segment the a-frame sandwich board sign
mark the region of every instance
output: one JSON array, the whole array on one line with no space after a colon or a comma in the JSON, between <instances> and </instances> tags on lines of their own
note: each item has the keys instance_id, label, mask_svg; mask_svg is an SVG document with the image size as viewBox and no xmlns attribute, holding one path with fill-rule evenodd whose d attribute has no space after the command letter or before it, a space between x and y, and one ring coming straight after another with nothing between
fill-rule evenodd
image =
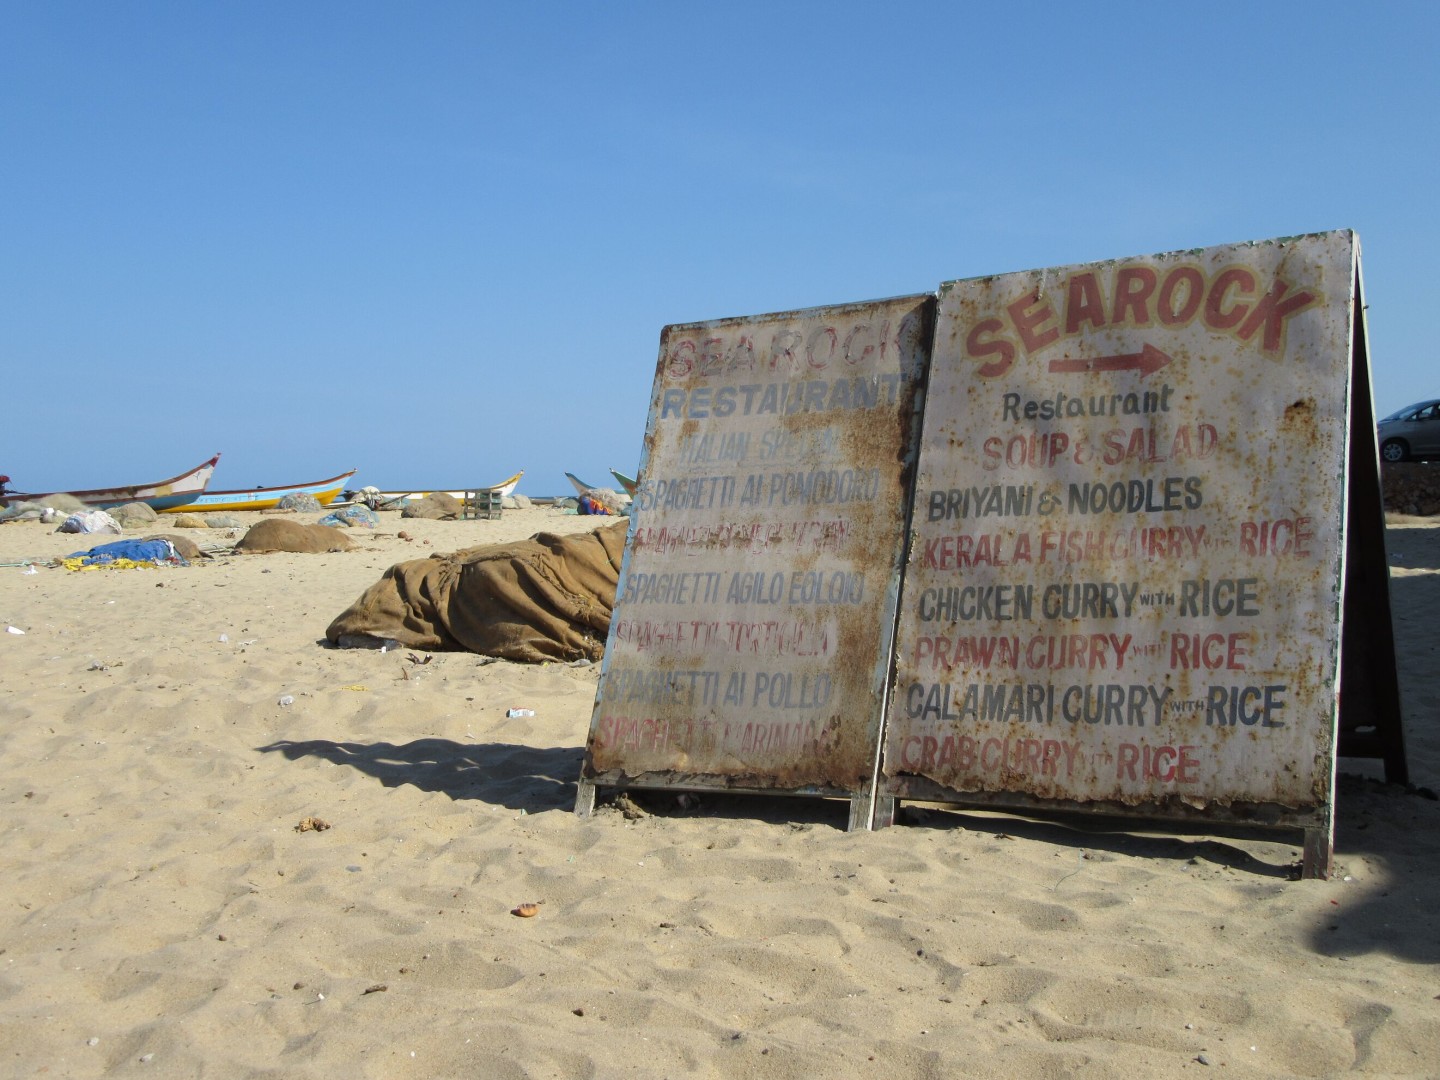
<instances>
[{"instance_id":1,"label":"a-frame sandwich board sign","mask_svg":"<svg viewBox=\"0 0 1440 1080\"><path fill-rule=\"evenodd\" d=\"M1044 807L1158 819L1197 818L1304 829L1304 874L1326 876L1331 864L1337 734L1367 727L1353 747L1404 771L1356 236L1337 232L957 281L941 288L896 649L897 672L885 730L879 824L902 798L998 807Z\"/></svg>"},{"instance_id":2,"label":"a-frame sandwich board sign","mask_svg":"<svg viewBox=\"0 0 1440 1080\"><path fill-rule=\"evenodd\" d=\"M1357 239L1351 370L1352 422L1349 461L1344 607L1341 615L1342 635L1338 757L1381 759L1387 783L1409 784L1398 681L1393 620L1389 587L1389 561L1385 540L1383 496L1374 415L1366 310Z\"/></svg>"},{"instance_id":3,"label":"a-frame sandwich board sign","mask_svg":"<svg viewBox=\"0 0 1440 1080\"><path fill-rule=\"evenodd\" d=\"M578 789L576 813L589 815L599 787L782 793L849 798L851 828L869 828L909 501L935 300L927 295L666 327L662 333L641 464L617 596Z\"/></svg>"}]
</instances>

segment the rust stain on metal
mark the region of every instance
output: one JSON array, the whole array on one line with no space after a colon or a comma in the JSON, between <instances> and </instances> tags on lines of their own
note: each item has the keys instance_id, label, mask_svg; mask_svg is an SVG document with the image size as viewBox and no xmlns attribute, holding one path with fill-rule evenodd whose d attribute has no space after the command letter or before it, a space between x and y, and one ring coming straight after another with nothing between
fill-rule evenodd
<instances>
[{"instance_id":1,"label":"rust stain on metal","mask_svg":"<svg viewBox=\"0 0 1440 1080\"><path fill-rule=\"evenodd\" d=\"M1292 403L1285 408L1282 419L1282 425L1285 430L1299 434L1308 433L1314 434L1310 430L1315 420L1315 404L1313 400L1307 399L1300 399Z\"/></svg>"},{"instance_id":2,"label":"rust stain on metal","mask_svg":"<svg viewBox=\"0 0 1440 1080\"><path fill-rule=\"evenodd\" d=\"M1275 244L1241 245L960 281L941 288L883 761L885 791L900 797L974 794L1191 813L1250 804L1311 809L1327 801L1336 704L1350 286L1357 257L1352 234L1331 232Z\"/></svg>"}]
</instances>

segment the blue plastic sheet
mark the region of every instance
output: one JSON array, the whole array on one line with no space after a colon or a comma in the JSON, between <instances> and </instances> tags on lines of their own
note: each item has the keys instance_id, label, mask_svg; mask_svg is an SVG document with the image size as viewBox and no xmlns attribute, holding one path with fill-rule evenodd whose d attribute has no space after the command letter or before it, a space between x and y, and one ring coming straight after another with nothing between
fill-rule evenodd
<instances>
[{"instance_id":1,"label":"blue plastic sheet","mask_svg":"<svg viewBox=\"0 0 1440 1080\"><path fill-rule=\"evenodd\" d=\"M88 551L72 553L71 558L84 557L83 565L105 564L121 559L128 559L135 562L171 563L181 565L188 565L185 559L179 555L170 541L155 539L151 540L123 540L97 546Z\"/></svg>"}]
</instances>

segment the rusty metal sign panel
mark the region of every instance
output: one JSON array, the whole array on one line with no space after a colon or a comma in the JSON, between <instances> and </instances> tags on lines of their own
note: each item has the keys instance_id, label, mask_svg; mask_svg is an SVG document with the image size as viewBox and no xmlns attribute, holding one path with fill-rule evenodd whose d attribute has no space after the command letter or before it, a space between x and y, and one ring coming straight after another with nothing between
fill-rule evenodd
<instances>
[{"instance_id":1,"label":"rusty metal sign panel","mask_svg":"<svg viewBox=\"0 0 1440 1080\"><path fill-rule=\"evenodd\" d=\"M870 796L873 786L919 420L918 409L933 323L934 296L924 296L669 327L663 330L631 527L589 736L577 810L585 813L598 785L773 790ZM852 824L868 824L868 807L852 801Z\"/></svg>"},{"instance_id":2,"label":"rusty metal sign panel","mask_svg":"<svg viewBox=\"0 0 1440 1080\"><path fill-rule=\"evenodd\" d=\"M1348 231L958 281L941 288L883 758L884 792L897 797L1037 806L1051 801L1149 816L1244 816L1239 808L1279 808L1278 820L1328 826L1333 787L1351 404L1350 372L1359 245Z\"/></svg>"}]
</instances>

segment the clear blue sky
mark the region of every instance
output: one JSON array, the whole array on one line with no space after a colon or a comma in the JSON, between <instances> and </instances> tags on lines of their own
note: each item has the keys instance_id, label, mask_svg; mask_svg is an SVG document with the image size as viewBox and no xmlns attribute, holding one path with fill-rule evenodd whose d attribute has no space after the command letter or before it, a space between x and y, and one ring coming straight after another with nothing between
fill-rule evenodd
<instances>
[{"instance_id":1,"label":"clear blue sky","mask_svg":"<svg viewBox=\"0 0 1440 1080\"><path fill-rule=\"evenodd\" d=\"M357 482L387 486L488 484L524 467L523 493L562 494L566 469L596 483L637 466L662 325L928 291L944 280L1342 227L1362 237L1377 408L1440 394L1434 322L1439 282L1440 4L1430 3L741 3L0 2L0 470L25 490L159 480L223 451L214 488L294 483L358 468Z\"/></svg>"}]
</instances>

